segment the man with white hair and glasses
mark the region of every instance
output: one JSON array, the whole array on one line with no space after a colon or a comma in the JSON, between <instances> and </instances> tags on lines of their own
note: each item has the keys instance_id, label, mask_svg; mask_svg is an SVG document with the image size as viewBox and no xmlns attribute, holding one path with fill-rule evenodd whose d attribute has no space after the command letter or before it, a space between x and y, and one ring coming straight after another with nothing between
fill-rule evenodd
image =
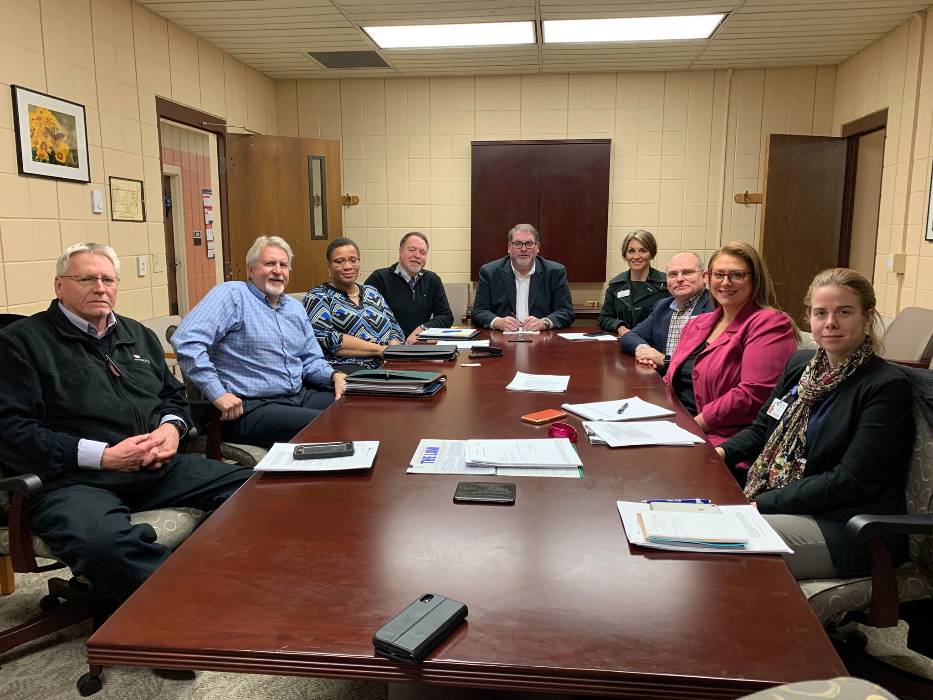
<instances>
[{"instance_id":1,"label":"man with white hair and glasses","mask_svg":"<svg viewBox=\"0 0 933 700\"><path fill-rule=\"evenodd\" d=\"M119 602L129 596L170 554L169 549L157 543L155 530L148 523L130 524L130 512L172 506L214 510L248 478L252 470L178 452L179 441L187 433L190 420L184 389L167 368L162 345L152 332L136 321L114 313L118 290L119 259L111 246L81 242L66 249L58 261L54 283L56 297L47 310L8 325L0 334L0 436L0 464L5 473L37 475L43 482L42 491L31 499L31 526L61 561Z\"/></svg>"},{"instance_id":2,"label":"man with white hair and glasses","mask_svg":"<svg viewBox=\"0 0 933 700\"><path fill-rule=\"evenodd\" d=\"M288 243L279 236L259 236L246 255L247 282L231 281L216 286L184 318L171 340L184 373L218 409L224 422L223 438L229 441L265 446L290 440L342 394L346 375L333 369L323 355L303 305L286 294L293 253Z\"/></svg>"}]
</instances>

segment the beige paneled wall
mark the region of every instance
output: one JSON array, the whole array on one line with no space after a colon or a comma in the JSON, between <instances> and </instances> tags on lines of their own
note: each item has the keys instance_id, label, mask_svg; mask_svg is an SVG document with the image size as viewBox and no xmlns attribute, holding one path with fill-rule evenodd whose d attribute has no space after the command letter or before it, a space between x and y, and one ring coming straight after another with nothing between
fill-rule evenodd
<instances>
[{"instance_id":1,"label":"beige paneled wall","mask_svg":"<svg viewBox=\"0 0 933 700\"><path fill-rule=\"evenodd\" d=\"M279 135L340 139L342 147L343 190L361 197L361 205L345 210L345 231L362 245L366 272L394 260L398 240L407 229L422 229L433 242L429 264L448 281L469 280L470 180L470 142L474 140L612 138L609 250L591 252L607 256L607 279L624 269L618 247L627 231L639 226L656 232L661 249L660 266L681 247L708 253L724 240L758 238L758 207L732 204L733 193L760 190L767 133L829 134L832 127L835 67L804 67L745 71L574 74L406 79L279 81L275 84ZM581 293L593 296L592 286Z\"/></svg>"},{"instance_id":2,"label":"beige paneled wall","mask_svg":"<svg viewBox=\"0 0 933 700\"><path fill-rule=\"evenodd\" d=\"M875 285L882 311L892 316L905 307L914 305L933 308L933 242L924 241L933 152L930 145L933 126L933 33L929 11L917 15L839 66L833 124L836 134L846 122L884 108L888 108L888 123L885 145L875 269ZM907 253L906 275L897 275L887 271L886 260L889 253Z\"/></svg>"},{"instance_id":3,"label":"beige paneled wall","mask_svg":"<svg viewBox=\"0 0 933 700\"><path fill-rule=\"evenodd\" d=\"M161 200L161 181L155 101L156 95L226 118L230 125L262 133L275 132L275 83L210 45L129 0L0 0L0 253L0 310L29 314L46 307L51 296L54 262L64 247L84 239L111 243L122 258L123 268L118 310L124 314L143 319L166 314L168 301L165 272L136 277L136 255L147 256L149 263L165 254ZM86 108L92 184L79 184L17 175L10 90L12 83L84 104ZM109 221L109 214L91 214L91 189L104 189L110 175L145 180L147 223L120 223Z\"/></svg>"}]
</instances>

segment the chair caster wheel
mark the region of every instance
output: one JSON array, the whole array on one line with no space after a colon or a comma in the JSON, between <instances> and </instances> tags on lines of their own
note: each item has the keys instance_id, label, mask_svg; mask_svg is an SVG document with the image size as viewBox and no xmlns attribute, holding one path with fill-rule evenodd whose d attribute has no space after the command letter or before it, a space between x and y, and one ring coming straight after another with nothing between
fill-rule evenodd
<instances>
[{"instance_id":1,"label":"chair caster wheel","mask_svg":"<svg viewBox=\"0 0 933 700\"><path fill-rule=\"evenodd\" d=\"M47 595L39 600L39 608L44 612L48 612L58 607L62 603L58 597L51 595Z\"/></svg>"},{"instance_id":2,"label":"chair caster wheel","mask_svg":"<svg viewBox=\"0 0 933 700\"><path fill-rule=\"evenodd\" d=\"M102 681L100 677L85 673L79 679L76 684L76 687L79 693L82 697L86 697L95 694L101 690L102 686Z\"/></svg>"}]
</instances>

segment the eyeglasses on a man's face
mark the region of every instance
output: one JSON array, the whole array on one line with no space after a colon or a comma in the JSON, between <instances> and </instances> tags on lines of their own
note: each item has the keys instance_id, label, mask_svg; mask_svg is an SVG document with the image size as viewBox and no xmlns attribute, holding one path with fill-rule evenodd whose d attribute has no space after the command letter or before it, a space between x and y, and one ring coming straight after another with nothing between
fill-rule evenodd
<instances>
[{"instance_id":1,"label":"eyeglasses on a man's face","mask_svg":"<svg viewBox=\"0 0 933 700\"><path fill-rule=\"evenodd\" d=\"M752 272L736 271L730 271L728 272L715 272L711 273L711 277L717 282L722 282L727 278L731 283L735 284L739 283L752 276Z\"/></svg>"},{"instance_id":2,"label":"eyeglasses on a man's face","mask_svg":"<svg viewBox=\"0 0 933 700\"><path fill-rule=\"evenodd\" d=\"M538 243L532 240L533 241L511 241L510 244L512 247L518 250L524 249L529 250L534 248Z\"/></svg>"},{"instance_id":3,"label":"eyeglasses on a man's face","mask_svg":"<svg viewBox=\"0 0 933 700\"><path fill-rule=\"evenodd\" d=\"M119 277L82 275L59 275L63 278L71 279L78 284L87 287L95 286L99 280L104 287L113 288L119 283Z\"/></svg>"}]
</instances>

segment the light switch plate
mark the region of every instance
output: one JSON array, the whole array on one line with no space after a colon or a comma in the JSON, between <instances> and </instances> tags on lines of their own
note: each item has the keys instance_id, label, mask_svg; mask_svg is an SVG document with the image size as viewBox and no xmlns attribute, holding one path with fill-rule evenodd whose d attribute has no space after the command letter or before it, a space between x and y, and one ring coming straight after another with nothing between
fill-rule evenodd
<instances>
[{"instance_id":1,"label":"light switch plate","mask_svg":"<svg viewBox=\"0 0 933 700\"><path fill-rule=\"evenodd\" d=\"M161 255L154 255L152 263L152 270L154 274L161 273L165 270L164 262L164 257Z\"/></svg>"},{"instance_id":2,"label":"light switch plate","mask_svg":"<svg viewBox=\"0 0 933 700\"><path fill-rule=\"evenodd\" d=\"M95 189L96 190L92 190L92 213L99 214L103 213L104 207L104 191Z\"/></svg>"},{"instance_id":3,"label":"light switch plate","mask_svg":"<svg viewBox=\"0 0 933 700\"><path fill-rule=\"evenodd\" d=\"M141 255L137 257L137 274L140 278L146 276L148 267L147 256Z\"/></svg>"}]
</instances>

